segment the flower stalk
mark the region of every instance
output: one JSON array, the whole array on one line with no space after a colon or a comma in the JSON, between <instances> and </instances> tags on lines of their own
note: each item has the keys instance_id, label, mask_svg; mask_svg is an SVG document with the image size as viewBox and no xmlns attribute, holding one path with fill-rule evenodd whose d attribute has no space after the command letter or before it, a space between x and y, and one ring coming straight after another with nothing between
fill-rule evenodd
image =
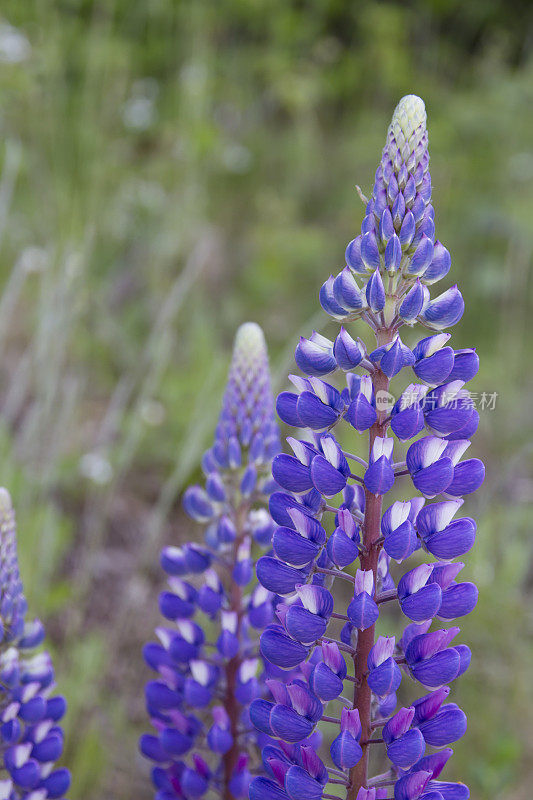
<instances>
[{"instance_id":1,"label":"flower stalk","mask_svg":"<svg viewBox=\"0 0 533 800\"><path fill-rule=\"evenodd\" d=\"M471 655L467 646L454 643L460 628L449 624L472 611L478 599L475 584L455 580L465 564L456 560L468 552L475 542L475 522L467 517L453 520L465 497L482 484L485 470L478 458L462 459L480 420L465 385L478 372L478 357L473 349L453 350L447 330L460 320L465 306L457 285L432 298L430 287L446 276L452 263L449 253L435 237L425 107L420 97L403 97L394 113L359 236L347 244L345 269L325 282L319 293L321 306L341 327L333 341L317 333L300 340L294 356L302 375L289 376L295 390L282 392L277 399L278 416L301 435L287 438L294 455L280 454L273 459L272 474L281 489L270 497L270 510L275 523L273 554L259 559L256 574L265 588L278 596L277 623L269 625L261 636L260 650L265 658L286 671L300 669L306 680L287 678L286 688L274 687L271 701L253 700L249 713L256 728L275 741L262 750L268 777L251 781L250 800L297 800L326 798L331 760L346 787L345 800L400 800L466 800L470 794L466 785L438 780L452 752L449 746L466 732L466 716L456 704L446 702L451 683L468 668ZM408 624L394 635L376 637L376 621L394 604ZM320 721L339 725L325 764L319 756ZM353 456L353 442L345 452L340 433L366 437L368 460ZM371 329L377 345L370 353L349 327L357 320ZM388 758L390 770L377 776L371 775L369 750ZM408 345L400 339L418 324L435 332ZM407 675L422 685L423 696L412 698L402 682ZM354 593L347 609L337 589L338 578ZM339 640L329 635L331 619L345 621ZM347 705L345 683L352 684L353 700ZM397 707L401 687L409 705ZM350 469L349 460L362 466L359 476Z\"/></svg>"},{"instance_id":2,"label":"flower stalk","mask_svg":"<svg viewBox=\"0 0 533 800\"><path fill-rule=\"evenodd\" d=\"M363 756L350 772L349 787L346 800L356 800L359 790L366 785L369 759L368 742L371 735L371 705L372 693L368 683L367 662L375 640L375 624L359 632L356 650L353 656L355 683L353 698L353 708L357 710L362 724L362 736L365 741L362 745ZM377 583L377 572L380 547L377 543L381 535L382 495L372 493L366 488L365 493L365 514L362 529L362 541L365 551L360 557L361 569L372 572L375 587ZM386 411L378 409L376 421L369 431L369 460L376 438L386 436ZM375 397L379 397L379 392L388 392L390 382L388 377L378 368L371 377ZM377 347L388 345L393 339L394 335L393 328L376 332Z\"/></svg>"},{"instance_id":3,"label":"flower stalk","mask_svg":"<svg viewBox=\"0 0 533 800\"><path fill-rule=\"evenodd\" d=\"M44 628L38 619L26 620L27 606L19 573L15 516L10 496L6 489L0 487L0 683L2 687L0 697L0 797L9 800L28 798L63 798L70 786L70 772L64 768L55 768L55 763L61 756L63 749L63 731L59 723L66 711L66 700L60 695L54 695L55 679L51 656L46 652L34 652L44 640Z\"/></svg>"},{"instance_id":4,"label":"flower stalk","mask_svg":"<svg viewBox=\"0 0 533 800\"><path fill-rule=\"evenodd\" d=\"M140 750L154 764L152 775L157 800L198 798L205 794L227 800L246 797L252 774L265 774L259 758L262 739L251 725L247 710L250 700L262 698L265 679L277 672L265 666L258 650L258 632L273 620L272 594L253 581L252 547L265 547L271 542L274 526L265 506L272 490L271 459L280 449L278 430L274 415L266 347L261 329L251 322L239 328L213 447L202 458L206 486L191 486L185 493L183 503L188 515L205 526L204 543L163 548L160 562L168 575L169 589L160 594L160 609L169 624L157 630L159 642L148 643L144 651L145 661L158 675L146 685L146 705L155 732L141 737ZM206 641L206 630L215 641Z\"/></svg>"}]
</instances>

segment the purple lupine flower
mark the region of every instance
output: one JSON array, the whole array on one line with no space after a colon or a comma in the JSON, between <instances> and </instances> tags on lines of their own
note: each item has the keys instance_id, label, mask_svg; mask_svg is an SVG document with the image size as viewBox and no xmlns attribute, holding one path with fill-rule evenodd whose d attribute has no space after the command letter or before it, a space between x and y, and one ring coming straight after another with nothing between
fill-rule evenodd
<instances>
[{"instance_id":1,"label":"purple lupine flower","mask_svg":"<svg viewBox=\"0 0 533 800\"><path fill-rule=\"evenodd\" d=\"M44 640L44 628L38 619L30 621L26 619L27 606L19 573L15 517L10 497L7 490L0 488L0 679L2 687L2 698L0 702L0 722L1 756L0 797L12 800L27 798L63 798L70 785L70 773L66 768L55 768L55 762L60 758L63 748L63 733L60 722L66 710L66 701L62 696L54 694L55 685L52 661L48 652L32 652Z\"/></svg>"},{"instance_id":2,"label":"purple lupine flower","mask_svg":"<svg viewBox=\"0 0 533 800\"><path fill-rule=\"evenodd\" d=\"M252 769L257 770L260 754L257 741L269 741L250 724L249 703L263 696L265 675L278 674L269 664L267 673L258 650L258 630L274 628L273 594L258 583L253 584L252 543L269 547L275 526L266 508L267 498L275 487L271 478L271 458L280 448L271 390L266 347L261 329L251 322L239 328L213 447L204 456L205 487L193 486L184 494L184 506L189 515L205 525L205 542L163 548L160 564L168 575L168 590L160 593L159 608L167 622L156 630L158 641L145 646L144 659L158 675L146 685L146 705L155 732L141 737L140 751L154 763L152 774L157 800L186 799L210 796L246 798ZM301 584L303 604L308 603L305 574L300 568L314 555L289 546L283 555L296 563L297 569L278 561L274 562L290 574L276 575L273 580L280 594ZM289 722L280 717L279 729L286 733ZM309 538L299 537L311 546L313 541L311 530Z\"/></svg>"},{"instance_id":3,"label":"purple lupine flower","mask_svg":"<svg viewBox=\"0 0 533 800\"><path fill-rule=\"evenodd\" d=\"M475 540L476 525L469 517L455 518L464 500L483 483L484 467L478 459L464 457L479 419L466 385L480 365L474 349L453 350L447 330L461 318L465 305L456 285L433 297L431 287L449 273L452 258L435 236L425 108L420 97L407 96L396 107L360 234L347 245L345 269L325 282L319 296L322 307L341 326L332 341L314 331L310 339L300 338L295 360L304 376L290 375L294 389L281 394L276 407L280 418L299 432L288 440L294 455L278 454L273 461L273 476L283 491L274 493L269 506L277 528L273 554L259 559L256 573L265 588L283 598L276 607L277 619L261 636L261 654L280 669L300 670L300 677L271 687L272 700L254 700L250 716L259 729L280 742L266 746L262 758L270 765L270 778L251 781L251 800L341 796L349 800L455 800L469 797L467 786L437 780L452 752L449 748L430 755L426 747L442 748L460 739L466 731L466 716L454 702L447 702L451 683L468 668L471 656L468 646L455 642L460 630L448 624L472 611L477 601L476 585L458 578L464 564L453 560L468 553ZM301 758L300 749L313 747L313 735L333 725L328 761L321 762L327 778L317 781ZM389 602L398 605L404 628L376 638L375 623ZM381 776L369 776L369 745L384 749L390 766ZM406 674L422 689L398 710L396 693ZM362 321L375 333L376 347L369 351L349 323ZM434 332L415 342L411 330L417 322ZM365 437L365 456L358 455L357 435Z\"/></svg>"}]
</instances>

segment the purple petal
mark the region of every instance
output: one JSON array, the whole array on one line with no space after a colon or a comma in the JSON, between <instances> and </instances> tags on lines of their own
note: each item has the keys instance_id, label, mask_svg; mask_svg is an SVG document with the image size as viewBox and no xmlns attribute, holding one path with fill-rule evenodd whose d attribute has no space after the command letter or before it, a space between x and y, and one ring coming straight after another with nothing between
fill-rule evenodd
<instances>
[{"instance_id":1,"label":"purple petal","mask_svg":"<svg viewBox=\"0 0 533 800\"><path fill-rule=\"evenodd\" d=\"M356 542L349 537L343 530L338 527L330 537L327 543L327 553L332 562L338 566L343 567L353 563L360 553Z\"/></svg>"},{"instance_id":2,"label":"purple petal","mask_svg":"<svg viewBox=\"0 0 533 800\"><path fill-rule=\"evenodd\" d=\"M334 345L334 354L339 367L346 371L353 369L360 363L364 354L361 344L353 339L345 329L341 327L340 331L335 340Z\"/></svg>"},{"instance_id":3,"label":"purple petal","mask_svg":"<svg viewBox=\"0 0 533 800\"><path fill-rule=\"evenodd\" d=\"M307 491L313 487L309 468L303 464L295 457L285 454L279 454L273 459L272 466L272 473L275 480L278 484L289 491L300 493Z\"/></svg>"},{"instance_id":4,"label":"purple petal","mask_svg":"<svg viewBox=\"0 0 533 800\"><path fill-rule=\"evenodd\" d=\"M430 786L431 789L439 793L444 800L467 800L470 796L470 792L467 786L462 783L455 783L436 781L431 781Z\"/></svg>"},{"instance_id":5,"label":"purple petal","mask_svg":"<svg viewBox=\"0 0 533 800\"><path fill-rule=\"evenodd\" d=\"M283 392L278 395L276 402L276 408L278 415L283 422L292 427L303 427L298 416L297 405L299 395L291 392Z\"/></svg>"},{"instance_id":6,"label":"purple petal","mask_svg":"<svg viewBox=\"0 0 533 800\"><path fill-rule=\"evenodd\" d=\"M361 244L362 236L358 236L348 244L345 252L345 256L347 265L360 274L366 274L366 267L361 256Z\"/></svg>"},{"instance_id":7,"label":"purple petal","mask_svg":"<svg viewBox=\"0 0 533 800\"><path fill-rule=\"evenodd\" d=\"M425 686L429 688L437 688L454 680L458 675L460 663L459 655L454 648L448 648L437 653L430 658L413 665L411 669L413 676Z\"/></svg>"},{"instance_id":8,"label":"purple petal","mask_svg":"<svg viewBox=\"0 0 533 800\"><path fill-rule=\"evenodd\" d=\"M307 657L308 649L288 636L280 626L273 625L265 629L260 639L260 649L263 656L270 662L283 669L291 669L295 667Z\"/></svg>"},{"instance_id":9,"label":"purple petal","mask_svg":"<svg viewBox=\"0 0 533 800\"><path fill-rule=\"evenodd\" d=\"M476 531L476 525L473 519L467 518L462 518L453 522L443 530L432 535L424 536L424 543L428 550L439 559L449 560L462 555L469 551L474 544Z\"/></svg>"},{"instance_id":10,"label":"purple petal","mask_svg":"<svg viewBox=\"0 0 533 800\"><path fill-rule=\"evenodd\" d=\"M307 771L300 766L296 765L292 765L287 772L285 778L285 788L291 800L320 800L323 793L323 786L316 780L309 775Z\"/></svg>"},{"instance_id":11,"label":"purple petal","mask_svg":"<svg viewBox=\"0 0 533 800\"><path fill-rule=\"evenodd\" d=\"M485 477L485 468L483 462L475 458L473 458L460 463L456 466L453 473L453 479L446 489L446 495L452 497L457 497L475 492L482 484Z\"/></svg>"},{"instance_id":12,"label":"purple petal","mask_svg":"<svg viewBox=\"0 0 533 800\"><path fill-rule=\"evenodd\" d=\"M360 630L364 630L370 627L375 623L379 616L379 610L373 598L369 596L366 592L362 592L353 598L348 607L347 614L351 622Z\"/></svg>"},{"instance_id":13,"label":"purple petal","mask_svg":"<svg viewBox=\"0 0 533 800\"><path fill-rule=\"evenodd\" d=\"M343 692L343 681L325 664L321 662L314 667L309 680L310 689L323 701L328 701L336 698Z\"/></svg>"},{"instance_id":14,"label":"purple petal","mask_svg":"<svg viewBox=\"0 0 533 800\"><path fill-rule=\"evenodd\" d=\"M295 639L303 644L310 645L323 636L327 628L328 620L315 614L300 606L294 605L288 609L285 619L285 623L288 633Z\"/></svg>"},{"instance_id":15,"label":"purple petal","mask_svg":"<svg viewBox=\"0 0 533 800\"><path fill-rule=\"evenodd\" d=\"M399 308L399 315L405 322L412 322L416 319L422 308L424 299L424 294L422 286L418 278L416 282L405 296Z\"/></svg>"},{"instance_id":16,"label":"purple petal","mask_svg":"<svg viewBox=\"0 0 533 800\"><path fill-rule=\"evenodd\" d=\"M440 459L436 462L412 475L412 480L415 487L427 498L432 498L446 490L453 481L454 469L451 459L446 457Z\"/></svg>"},{"instance_id":17,"label":"purple petal","mask_svg":"<svg viewBox=\"0 0 533 800\"><path fill-rule=\"evenodd\" d=\"M425 742L422 733L417 729L411 729L387 746L387 755L394 765L403 769L408 769L414 765L423 755L425 751Z\"/></svg>"},{"instance_id":18,"label":"purple petal","mask_svg":"<svg viewBox=\"0 0 533 800\"><path fill-rule=\"evenodd\" d=\"M414 724L416 725L434 717L450 693L450 687L444 686L428 694L421 698L416 699L413 703L414 711Z\"/></svg>"},{"instance_id":19,"label":"purple petal","mask_svg":"<svg viewBox=\"0 0 533 800\"><path fill-rule=\"evenodd\" d=\"M432 261L424 273L424 282L428 284L434 283L443 278L449 272L451 265L451 258L448 250L437 240L435 243Z\"/></svg>"},{"instance_id":20,"label":"purple petal","mask_svg":"<svg viewBox=\"0 0 533 800\"><path fill-rule=\"evenodd\" d=\"M256 571L258 579L263 586L270 591L276 594L285 595L294 591L297 584L301 583L304 576L302 572L284 563L278 559L270 556L263 556L257 563Z\"/></svg>"},{"instance_id":21,"label":"purple petal","mask_svg":"<svg viewBox=\"0 0 533 800\"><path fill-rule=\"evenodd\" d=\"M384 308L386 299L384 285L378 268L370 278L366 286L366 296L369 307L374 312L380 311Z\"/></svg>"},{"instance_id":22,"label":"purple petal","mask_svg":"<svg viewBox=\"0 0 533 800\"><path fill-rule=\"evenodd\" d=\"M250 800L289 800L289 797L285 791L276 783L268 778L261 777L257 777L252 780L249 789L249 796Z\"/></svg>"},{"instance_id":23,"label":"purple petal","mask_svg":"<svg viewBox=\"0 0 533 800\"><path fill-rule=\"evenodd\" d=\"M404 776L397 781L394 788L394 800L418 800L423 793L430 779L431 773L423 771L418 771Z\"/></svg>"},{"instance_id":24,"label":"purple petal","mask_svg":"<svg viewBox=\"0 0 533 800\"><path fill-rule=\"evenodd\" d=\"M295 359L298 366L304 374L311 375L321 376L329 373L336 369L337 365L333 353L333 349L319 344L308 339L301 337L295 352Z\"/></svg>"},{"instance_id":25,"label":"purple petal","mask_svg":"<svg viewBox=\"0 0 533 800\"><path fill-rule=\"evenodd\" d=\"M401 673L398 666L392 657L391 657L375 668L370 670L368 677L368 683L373 692L380 698L397 690L401 682Z\"/></svg>"},{"instance_id":26,"label":"purple petal","mask_svg":"<svg viewBox=\"0 0 533 800\"><path fill-rule=\"evenodd\" d=\"M454 583L445 590L442 597L442 602L438 614L439 618L449 620L469 614L475 608L478 598L478 590L474 583L467 582L461 583Z\"/></svg>"},{"instance_id":27,"label":"purple petal","mask_svg":"<svg viewBox=\"0 0 533 800\"><path fill-rule=\"evenodd\" d=\"M272 540L273 547L279 559L293 566L302 567L313 561L321 547L316 543L311 541L290 528L284 527L280 527L275 530Z\"/></svg>"},{"instance_id":28,"label":"purple petal","mask_svg":"<svg viewBox=\"0 0 533 800\"><path fill-rule=\"evenodd\" d=\"M346 477L338 470L322 455L316 455L311 464L311 476L313 484L317 490L326 497L333 497L345 487L347 482Z\"/></svg>"},{"instance_id":29,"label":"purple petal","mask_svg":"<svg viewBox=\"0 0 533 800\"><path fill-rule=\"evenodd\" d=\"M349 769L357 764L360 760L362 756L362 749L358 741L349 732L341 732L332 743L330 747L330 751L331 757L335 765L340 769Z\"/></svg>"},{"instance_id":30,"label":"purple petal","mask_svg":"<svg viewBox=\"0 0 533 800\"><path fill-rule=\"evenodd\" d=\"M434 253L434 244L428 236L422 235L421 239L412 257L407 269L409 274L414 275L423 276L426 270L431 263Z\"/></svg>"},{"instance_id":31,"label":"purple petal","mask_svg":"<svg viewBox=\"0 0 533 800\"><path fill-rule=\"evenodd\" d=\"M477 373L479 369L479 358L475 349L469 349L457 350L454 353L454 362L452 370L447 379L449 381L458 379L466 382L472 379Z\"/></svg>"},{"instance_id":32,"label":"purple petal","mask_svg":"<svg viewBox=\"0 0 533 800\"><path fill-rule=\"evenodd\" d=\"M455 704L451 703L442 706L436 715L431 719L421 723L419 728L427 744L432 746L439 747L455 742L465 734L467 727L467 718L463 711Z\"/></svg>"},{"instance_id":33,"label":"purple petal","mask_svg":"<svg viewBox=\"0 0 533 800\"><path fill-rule=\"evenodd\" d=\"M361 432L369 429L377 420L377 414L375 409L365 396L360 392L355 397L348 407L344 415L345 419L357 430Z\"/></svg>"},{"instance_id":34,"label":"purple petal","mask_svg":"<svg viewBox=\"0 0 533 800\"><path fill-rule=\"evenodd\" d=\"M360 290L349 267L345 267L336 277L333 284L333 294L336 301L342 308L352 312L357 311L363 307L363 301Z\"/></svg>"},{"instance_id":35,"label":"purple petal","mask_svg":"<svg viewBox=\"0 0 533 800\"><path fill-rule=\"evenodd\" d=\"M324 311L332 316L336 319L341 319L347 316L348 310L341 305L337 300L334 293L334 284L335 280L332 274L325 283L321 287L319 294L319 301Z\"/></svg>"},{"instance_id":36,"label":"purple petal","mask_svg":"<svg viewBox=\"0 0 533 800\"><path fill-rule=\"evenodd\" d=\"M365 473L364 478L365 487L373 494L378 495L386 494L392 487L394 483L394 472L389 460L385 456L381 456L378 460L369 466Z\"/></svg>"},{"instance_id":37,"label":"purple petal","mask_svg":"<svg viewBox=\"0 0 533 800\"><path fill-rule=\"evenodd\" d=\"M379 268L380 264L380 256L375 233L369 232L364 234L361 240L361 257L365 267L369 270L375 270Z\"/></svg>"},{"instance_id":38,"label":"purple petal","mask_svg":"<svg viewBox=\"0 0 533 800\"><path fill-rule=\"evenodd\" d=\"M441 384L448 379L453 368L454 362L454 350L450 347L444 347L428 357L424 357L416 363L413 369L416 375L422 380L435 385Z\"/></svg>"},{"instance_id":39,"label":"purple petal","mask_svg":"<svg viewBox=\"0 0 533 800\"><path fill-rule=\"evenodd\" d=\"M441 605L442 595L440 587L435 583L430 583L415 593L400 601L402 612L410 619L417 623L420 623L433 618L439 610Z\"/></svg>"},{"instance_id":40,"label":"purple petal","mask_svg":"<svg viewBox=\"0 0 533 800\"><path fill-rule=\"evenodd\" d=\"M300 394L297 404L297 413L303 427L308 427L314 430L324 430L334 424L338 416L337 412L332 408L324 403L312 392L305 391Z\"/></svg>"},{"instance_id":41,"label":"purple petal","mask_svg":"<svg viewBox=\"0 0 533 800\"><path fill-rule=\"evenodd\" d=\"M421 318L431 327L437 330L441 330L454 325L460 320L464 312L464 301L460 292L456 286L454 286L429 303L421 313Z\"/></svg>"},{"instance_id":42,"label":"purple petal","mask_svg":"<svg viewBox=\"0 0 533 800\"><path fill-rule=\"evenodd\" d=\"M311 733L316 724L299 714L293 709L283 705L275 705L271 712L270 721L274 734L288 742L300 742L307 738Z\"/></svg>"}]
</instances>

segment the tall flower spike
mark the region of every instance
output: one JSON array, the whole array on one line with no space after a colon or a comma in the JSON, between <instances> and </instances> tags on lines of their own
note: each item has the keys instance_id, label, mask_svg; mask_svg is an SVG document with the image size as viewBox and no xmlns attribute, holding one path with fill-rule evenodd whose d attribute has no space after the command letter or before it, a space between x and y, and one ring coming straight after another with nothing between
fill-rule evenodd
<instances>
[{"instance_id":1,"label":"tall flower spike","mask_svg":"<svg viewBox=\"0 0 533 800\"><path fill-rule=\"evenodd\" d=\"M471 650L455 641L460 628L445 625L473 610L477 601L477 587L457 578L464 565L453 560L467 553L474 544L476 525L469 517L454 519L464 496L478 489L485 470L477 458L464 458L479 419L465 384L477 373L478 359L474 349L453 350L446 329L457 322L463 313L463 298L455 285L432 300L429 287L447 275L452 263L448 251L435 237L425 107L420 97L406 96L395 110L359 236L348 244L343 272L327 281L319 296L323 308L340 326L333 342L316 333L300 341L295 360L305 376L290 376L296 391L281 394L277 409L286 424L310 430L298 440L288 437L295 456L279 455L273 461L273 476L284 491L272 496L271 513L280 526L274 536L274 555L259 560L256 574L265 587L284 597L277 609L279 624L262 633L261 649L266 658L283 669L301 669L306 681L298 680L291 692L276 689L273 703L253 702L251 718L263 731L282 740L275 761L288 765L286 741L294 764L296 745L324 726L332 743L325 781L316 781L300 760L291 780L287 766L273 768L271 743L262 756L272 767L271 783L251 782L251 800L342 796L347 800L468 798L466 785L436 781L452 750L425 755L426 745L440 747L458 740L466 731L466 717L454 702L444 703L451 682L468 668ZM375 623L390 603L398 605L405 629L376 639ZM405 673L418 681L423 696L398 709L396 694ZM390 769L377 778L369 775L369 744L382 747ZM376 347L369 352L349 323L359 318L375 333ZM437 332L414 343L409 330L418 322ZM422 548L428 563L408 564L412 554ZM365 436L365 458L360 458L356 440ZM338 582L351 584L350 593L338 592ZM397 401L388 408L393 379ZM338 620L345 620L338 640L334 635ZM353 442L345 453L339 442Z\"/></svg>"},{"instance_id":2,"label":"tall flower spike","mask_svg":"<svg viewBox=\"0 0 533 800\"><path fill-rule=\"evenodd\" d=\"M66 768L55 768L54 762L60 758L63 748L63 732L59 723L66 710L66 701L61 695L52 695L55 687L52 660L47 652L32 652L44 640L44 629L39 620L26 621L27 606L18 567L15 517L9 493L0 487L0 679L2 686L2 698L0 704L0 736L1 744L0 797L12 800L27 798L62 798L70 787L70 774Z\"/></svg>"},{"instance_id":3,"label":"tall flower spike","mask_svg":"<svg viewBox=\"0 0 533 800\"><path fill-rule=\"evenodd\" d=\"M146 705L155 732L141 737L141 752L154 763L152 775L157 800L200 798L204 793L226 799L247 797L252 770L261 765L257 741L267 739L252 727L248 713L249 702L262 696L265 675L273 675L271 667L266 673L258 651L258 631L275 620L271 592L252 582L251 543L269 547L275 526L265 506L273 485L270 473L272 457L280 448L271 390L266 346L261 329L252 322L239 328L213 447L204 455L205 487L193 486L186 491L183 504L191 517L205 525L205 543L163 548L160 561L168 576L169 590L161 593L158 605L167 623L156 630L158 641L147 644L144 651L145 661L158 675L146 685ZM298 583L305 580L297 570Z\"/></svg>"}]
</instances>

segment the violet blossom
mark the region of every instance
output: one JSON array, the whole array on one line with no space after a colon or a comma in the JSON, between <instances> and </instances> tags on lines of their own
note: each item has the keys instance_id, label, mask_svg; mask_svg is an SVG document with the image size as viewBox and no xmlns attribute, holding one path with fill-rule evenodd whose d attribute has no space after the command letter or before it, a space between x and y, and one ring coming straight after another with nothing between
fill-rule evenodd
<instances>
[{"instance_id":1,"label":"violet blossom","mask_svg":"<svg viewBox=\"0 0 533 800\"><path fill-rule=\"evenodd\" d=\"M269 509L278 526L273 539L274 554L259 559L256 575L266 589L282 597L275 622L261 636L261 654L282 669L300 668L305 677L272 692L272 699L252 701L250 716L259 729L279 741L264 748L263 761L270 775L252 781L250 800L299 800L333 796L326 784L336 784L334 795L351 800L463 800L470 796L467 786L438 779L453 751L448 747L466 732L466 716L454 702L447 702L451 683L469 667L470 649L457 641L459 628L448 623L471 612L477 603L477 587L458 576L465 564L454 560L467 554L474 542L476 526L472 518L456 516L465 497L482 485L485 467L477 458L465 457L479 418L465 385L478 371L478 357L473 349L453 350L447 330L460 320L465 306L457 285L432 296L432 285L446 277L452 263L449 253L435 237L425 107L420 97L404 96L394 113L360 233L346 248L346 266L322 286L319 299L324 310L342 326L333 340L315 332L299 341L294 358L304 376L290 376L294 389L278 396L277 411L283 421L297 429L308 429L287 439L293 455L279 454L273 460L273 476L283 490L272 495ZM399 604L405 626L401 636L376 636L376 622L390 604ZM323 761L307 742L319 723L333 730L328 758ZM374 335L375 345L369 348L351 329L356 319ZM378 776L370 772L369 753L380 754L386 769ZM409 331L418 323L433 332L416 342ZM351 588L350 604L341 604L340 582ZM365 436L365 455L357 456L356 436ZM344 426L342 442L355 442L347 451L336 433ZM391 502L387 494L393 489L402 499ZM343 624L338 638L333 627Z\"/></svg>"},{"instance_id":2,"label":"violet blossom","mask_svg":"<svg viewBox=\"0 0 533 800\"><path fill-rule=\"evenodd\" d=\"M0 680L2 688L0 703L0 799L5 800L44 800L48 798L63 798L70 785L70 772L64 768L56 768L55 763L62 755L64 737L60 722L66 711L66 700L60 695L53 694L56 686L51 656L45 651L35 651L44 639L44 627L38 619L30 620L26 618L27 604L19 571L15 517L10 497L6 489L0 488Z\"/></svg>"},{"instance_id":3,"label":"violet blossom","mask_svg":"<svg viewBox=\"0 0 533 800\"><path fill-rule=\"evenodd\" d=\"M255 581L252 559L252 546L270 546L274 524L265 506L272 490L271 459L280 450L279 433L275 418L266 347L262 331L255 323L242 324L237 333L227 386L213 444L202 459L206 485L189 487L184 496L184 507L191 517L205 526L204 542L165 547L161 554L161 564L168 576L168 590L160 593L159 606L166 623L156 630L158 642L149 643L144 650L145 661L158 675L146 684L146 705L155 732L141 737L141 752L154 763L152 778L158 800L199 798L205 794L225 798L246 798L252 772L260 766L260 742L267 741L250 723L248 703L264 694L264 678L274 679L280 670L269 666L267 674L258 647L259 631L271 622L273 617L272 594Z\"/></svg>"}]
</instances>

